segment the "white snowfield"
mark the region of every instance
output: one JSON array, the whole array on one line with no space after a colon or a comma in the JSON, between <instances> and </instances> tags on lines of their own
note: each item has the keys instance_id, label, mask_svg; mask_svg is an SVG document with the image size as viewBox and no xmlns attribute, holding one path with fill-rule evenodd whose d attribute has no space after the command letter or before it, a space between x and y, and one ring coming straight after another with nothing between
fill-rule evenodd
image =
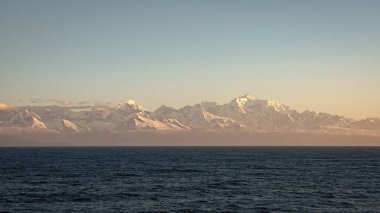
<instances>
[{"instance_id":1,"label":"white snowfield","mask_svg":"<svg viewBox=\"0 0 380 213\"><path fill-rule=\"evenodd\" d=\"M78 110L73 107L49 106L42 106L14 107L0 103L0 124L1 132L8 128L36 129L57 132L69 132L73 133L86 132L120 132L141 130L190 131L296 131L304 132L309 131L316 131L332 133L342 131L352 131L361 132L365 131L374 132L380 132L380 118L369 118L358 121L341 116L309 111L299 112L288 107L275 100L262 100L248 94L234 99L228 103L220 105L214 102L204 102L191 106L187 106L177 109L163 105L151 113L132 99L113 107L105 106L94 106Z\"/></svg>"}]
</instances>

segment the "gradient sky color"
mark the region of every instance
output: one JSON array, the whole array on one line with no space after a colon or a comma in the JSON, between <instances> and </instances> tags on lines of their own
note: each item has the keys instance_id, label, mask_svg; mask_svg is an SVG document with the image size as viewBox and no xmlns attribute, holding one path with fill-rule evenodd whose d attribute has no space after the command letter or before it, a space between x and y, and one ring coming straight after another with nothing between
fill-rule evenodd
<instances>
[{"instance_id":1,"label":"gradient sky color","mask_svg":"<svg viewBox=\"0 0 380 213\"><path fill-rule=\"evenodd\" d=\"M117 103L132 98L152 111L161 104L177 107L206 100L224 103L235 97L249 93L263 99L275 99L300 111L309 109L343 115L355 118L380 117L380 1L352 0L307 1L301 0L284 1L250 0L232 1L210 0L192 1L174 0L170 1L142 0L129 1L61 0L54 1L44 0L0 0L0 101L16 105L25 105L39 99L69 100L74 102L89 101L100 101Z\"/></svg>"}]
</instances>

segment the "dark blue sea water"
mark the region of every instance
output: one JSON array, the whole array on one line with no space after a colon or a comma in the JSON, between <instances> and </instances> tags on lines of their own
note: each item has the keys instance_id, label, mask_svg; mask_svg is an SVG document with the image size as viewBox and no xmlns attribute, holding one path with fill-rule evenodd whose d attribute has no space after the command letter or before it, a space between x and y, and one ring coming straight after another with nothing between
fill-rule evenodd
<instances>
[{"instance_id":1,"label":"dark blue sea water","mask_svg":"<svg viewBox=\"0 0 380 213\"><path fill-rule=\"evenodd\" d=\"M271 147L261 148L257 147L243 148L230 147L218 148L114 148L0 148L0 211L19 212L205 212L368 212L380 212L380 148L299 148Z\"/></svg>"}]
</instances>

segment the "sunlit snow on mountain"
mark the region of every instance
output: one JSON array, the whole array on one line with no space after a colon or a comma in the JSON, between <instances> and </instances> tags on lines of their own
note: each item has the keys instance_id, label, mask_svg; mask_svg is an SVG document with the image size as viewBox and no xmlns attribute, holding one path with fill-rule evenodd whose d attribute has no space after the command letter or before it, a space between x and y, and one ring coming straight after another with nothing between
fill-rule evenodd
<instances>
[{"instance_id":1,"label":"sunlit snow on mountain","mask_svg":"<svg viewBox=\"0 0 380 213\"><path fill-rule=\"evenodd\" d=\"M355 120L341 116L311 111L299 112L275 100L263 100L247 94L236 98L225 104L205 101L194 105L190 105L177 109L163 105L154 111L149 111L134 101L129 100L116 106L103 106L97 105L85 108L81 107L74 107L52 106L23 106L13 107L1 103L0 114L0 123L1 133L33 131L58 133L103 132L118 133L143 130L162 131L217 131L250 132L319 132L333 134L337 133L372 134L377 135L380 130L380 118L369 118L361 120Z\"/></svg>"}]
</instances>

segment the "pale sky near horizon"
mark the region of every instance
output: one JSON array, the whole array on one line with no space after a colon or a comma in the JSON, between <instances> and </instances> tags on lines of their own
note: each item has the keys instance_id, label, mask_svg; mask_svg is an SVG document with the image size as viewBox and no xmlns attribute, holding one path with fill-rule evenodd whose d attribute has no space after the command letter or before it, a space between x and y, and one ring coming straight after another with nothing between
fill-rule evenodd
<instances>
[{"instance_id":1,"label":"pale sky near horizon","mask_svg":"<svg viewBox=\"0 0 380 213\"><path fill-rule=\"evenodd\" d=\"M225 103L236 97L249 93L263 99L275 99L299 111L307 109L343 115L355 118L380 117L380 1L376 0L283 1L251 0L230 1L204 0L193 1L137 0L133 1L47 0L0 0L0 102L16 105L31 104L31 100L68 100L75 103L83 101L98 101L118 103L131 98L152 111L163 104L175 107L198 103L203 100Z\"/></svg>"}]
</instances>

